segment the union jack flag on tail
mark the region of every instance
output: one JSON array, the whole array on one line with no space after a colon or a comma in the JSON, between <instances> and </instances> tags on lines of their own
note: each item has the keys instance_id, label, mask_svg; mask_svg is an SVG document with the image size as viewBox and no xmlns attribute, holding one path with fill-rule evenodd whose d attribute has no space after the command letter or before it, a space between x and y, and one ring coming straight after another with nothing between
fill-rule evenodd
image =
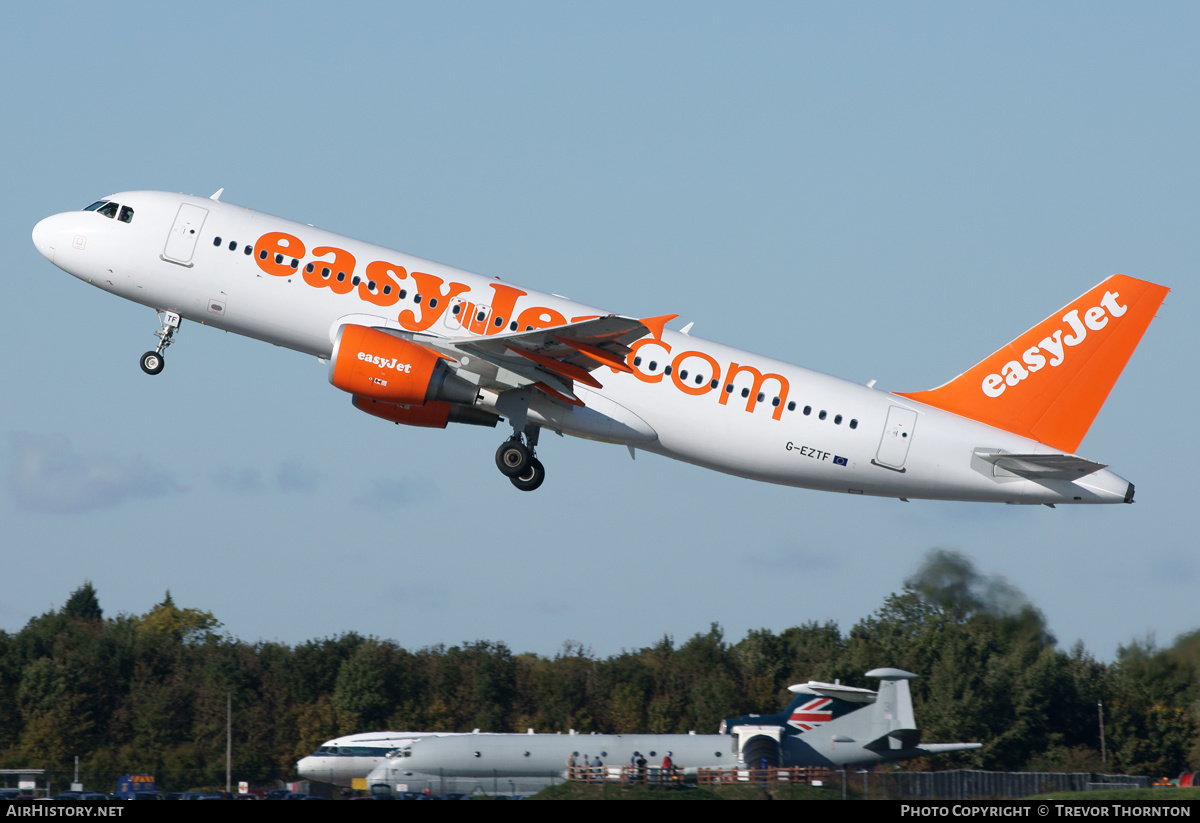
<instances>
[{"instance_id":1,"label":"union jack flag on tail","mask_svg":"<svg viewBox=\"0 0 1200 823\"><path fill-rule=\"evenodd\" d=\"M825 697L818 697L796 707L792 712L788 720L788 724L802 731L808 731L822 723L829 722L832 718L832 712L830 706L832 702L831 698Z\"/></svg>"}]
</instances>

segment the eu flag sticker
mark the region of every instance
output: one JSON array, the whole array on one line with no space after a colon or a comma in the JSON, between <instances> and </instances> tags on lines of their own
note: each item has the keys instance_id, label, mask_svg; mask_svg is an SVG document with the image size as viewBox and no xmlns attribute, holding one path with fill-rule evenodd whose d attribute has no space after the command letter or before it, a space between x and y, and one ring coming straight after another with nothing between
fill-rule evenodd
<instances>
[{"instance_id":1,"label":"eu flag sticker","mask_svg":"<svg viewBox=\"0 0 1200 823\"><path fill-rule=\"evenodd\" d=\"M847 458L840 456L834 455L833 460L834 465L847 466Z\"/></svg>"}]
</instances>

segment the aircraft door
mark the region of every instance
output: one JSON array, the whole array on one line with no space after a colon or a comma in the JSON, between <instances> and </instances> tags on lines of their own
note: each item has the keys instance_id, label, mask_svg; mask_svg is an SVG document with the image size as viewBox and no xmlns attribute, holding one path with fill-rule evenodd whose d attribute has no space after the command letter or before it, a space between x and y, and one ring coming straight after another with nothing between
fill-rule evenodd
<instances>
[{"instance_id":1,"label":"aircraft door","mask_svg":"<svg viewBox=\"0 0 1200 823\"><path fill-rule=\"evenodd\" d=\"M889 410L882 438L874 462L885 467L902 470L912 440L917 414L914 410L893 405Z\"/></svg>"},{"instance_id":2,"label":"aircraft door","mask_svg":"<svg viewBox=\"0 0 1200 823\"><path fill-rule=\"evenodd\" d=\"M165 246L163 259L181 264L190 266L199 237L199 232L208 213L206 209L183 202L180 207Z\"/></svg>"}]
</instances>

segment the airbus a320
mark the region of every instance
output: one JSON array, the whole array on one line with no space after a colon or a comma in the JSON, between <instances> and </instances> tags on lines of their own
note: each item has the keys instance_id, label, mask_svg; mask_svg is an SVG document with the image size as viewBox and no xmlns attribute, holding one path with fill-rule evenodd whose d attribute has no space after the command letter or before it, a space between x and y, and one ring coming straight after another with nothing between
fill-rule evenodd
<instances>
[{"instance_id":1,"label":"airbus a320","mask_svg":"<svg viewBox=\"0 0 1200 823\"><path fill-rule=\"evenodd\" d=\"M702 339L666 326L676 315L639 318L624 316L223 202L219 199L138 190L111 195L81 210L48 216L33 229L34 244L50 262L83 281L159 312L158 346L142 355L141 368L150 375L163 371L165 353L184 319L282 346L328 361L328 380L364 412L401 425L442 429L451 423L512 428L495 455L496 466L518 490L534 491L546 477L538 451L541 430L619 444L741 477L784 485L861 495L1023 504L1130 503L1135 487L1102 464L1076 455L1076 450L1169 289L1124 275L1113 275L940 388L912 393L887 392Z\"/></svg>"}]
</instances>

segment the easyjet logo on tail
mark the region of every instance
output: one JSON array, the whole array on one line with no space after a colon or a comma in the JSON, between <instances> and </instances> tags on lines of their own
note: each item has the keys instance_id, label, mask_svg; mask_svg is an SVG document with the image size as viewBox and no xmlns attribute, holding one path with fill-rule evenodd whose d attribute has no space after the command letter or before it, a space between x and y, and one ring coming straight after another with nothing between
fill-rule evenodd
<instances>
[{"instance_id":1,"label":"easyjet logo on tail","mask_svg":"<svg viewBox=\"0 0 1200 823\"><path fill-rule=\"evenodd\" d=\"M982 380L982 391L987 397L996 398L1003 394L1008 387L1017 385L1046 366L1057 367L1066 361L1067 349L1080 345L1087 338L1088 330L1100 331L1108 324L1110 317L1120 318L1129 308L1118 303L1119 294L1106 290L1099 304L1086 310L1081 320L1079 309L1073 309L1062 317L1062 321L1068 325L1066 329L1060 328L1023 353L1021 361L1009 360L998 373L989 374Z\"/></svg>"},{"instance_id":2,"label":"easyjet logo on tail","mask_svg":"<svg viewBox=\"0 0 1200 823\"><path fill-rule=\"evenodd\" d=\"M1113 275L947 384L932 390L899 395L1074 453L1169 290L1162 286L1123 275Z\"/></svg>"}]
</instances>

